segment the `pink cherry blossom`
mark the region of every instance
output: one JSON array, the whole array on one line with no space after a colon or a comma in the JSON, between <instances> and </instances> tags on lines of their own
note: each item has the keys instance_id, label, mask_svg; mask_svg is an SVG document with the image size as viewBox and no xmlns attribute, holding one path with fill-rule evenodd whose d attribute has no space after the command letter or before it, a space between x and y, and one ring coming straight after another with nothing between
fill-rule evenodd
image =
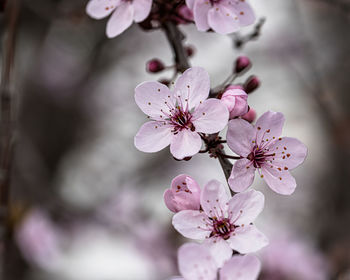
<instances>
[{"instance_id":1,"label":"pink cherry blossom","mask_svg":"<svg viewBox=\"0 0 350 280\"><path fill-rule=\"evenodd\" d=\"M95 19L101 19L106 17L111 14L112 14L107 24L106 33L109 38L115 37L125 31L129 27L130 27L133 21L140 22L146 19L150 12L152 4L152 0L90 0L86 7L86 11L88 15Z\"/></svg>"},{"instance_id":2,"label":"pink cherry blossom","mask_svg":"<svg viewBox=\"0 0 350 280\"><path fill-rule=\"evenodd\" d=\"M221 183L213 179L203 188L200 199L202 210L183 210L174 215L172 223L176 230L186 237L192 239L205 240L204 242L210 249L219 266L220 266L232 256L232 249L243 254L257 251L268 244L267 238L252 224L263 208L264 204L264 197L262 193L253 190L230 197Z\"/></svg>"},{"instance_id":3,"label":"pink cherry blossom","mask_svg":"<svg viewBox=\"0 0 350 280\"><path fill-rule=\"evenodd\" d=\"M239 30L241 27L253 24L255 20L255 16L253 11L249 4L245 1L241 0L186 0L187 6L193 11L195 23L199 31L206 31L211 28L216 32L220 34L228 34Z\"/></svg>"},{"instance_id":4,"label":"pink cherry blossom","mask_svg":"<svg viewBox=\"0 0 350 280\"><path fill-rule=\"evenodd\" d=\"M181 174L176 177L172 180L171 187L164 192L164 201L169 210L176 213L182 210L200 210L200 187L194 179L187 175Z\"/></svg>"},{"instance_id":5,"label":"pink cherry blossom","mask_svg":"<svg viewBox=\"0 0 350 280\"><path fill-rule=\"evenodd\" d=\"M60 244L62 240L62 234L52 222L45 212L39 209L35 209L30 212L16 231L16 241L24 257L30 262L42 268L50 268L54 266L56 261L60 255Z\"/></svg>"},{"instance_id":6,"label":"pink cherry blossom","mask_svg":"<svg viewBox=\"0 0 350 280\"><path fill-rule=\"evenodd\" d=\"M259 260L255 256L249 255L241 256L237 255L232 257L227 261L226 261L221 269L217 265L210 251L206 246L193 243L188 243L180 246L178 253L178 263L180 272L184 278L177 278L175 279L196 280L216 280L219 270L219 280L253 280L257 279L261 265Z\"/></svg>"},{"instance_id":7,"label":"pink cherry blossom","mask_svg":"<svg viewBox=\"0 0 350 280\"><path fill-rule=\"evenodd\" d=\"M260 279L267 280L290 279L324 280L330 279L328 274L329 272L329 265L323 255L309 244L298 237L289 235L282 232L272 239L271 244L262 250L261 254L263 265L263 277Z\"/></svg>"},{"instance_id":8,"label":"pink cherry blossom","mask_svg":"<svg viewBox=\"0 0 350 280\"><path fill-rule=\"evenodd\" d=\"M141 151L146 152L156 152L161 150L170 144L170 151L175 158L180 159L195 155L200 149L202 144L202 140L199 133L214 133L218 132L224 128L228 121L228 111L225 105L219 99L207 99L210 89L210 82L208 73L202 68L198 67L194 67L187 70L178 79L172 91L166 86L158 82L145 82L136 87L135 92L135 101L142 111L152 119L141 127L134 139L135 146Z\"/></svg>"},{"instance_id":9,"label":"pink cherry blossom","mask_svg":"<svg viewBox=\"0 0 350 280\"><path fill-rule=\"evenodd\" d=\"M307 147L295 138L284 137L280 137L284 121L284 117L282 113L269 111L263 114L257 121L255 127L243 119L234 119L229 122L227 137L227 142L232 151L243 157L234 164L229 180L229 184L232 190L236 192L240 192L246 190L253 182L256 169L259 171L260 176L264 179L271 189L280 194L288 195L294 192L296 185L294 177L290 174L289 170L295 168L303 162L307 154Z\"/></svg>"},{"instance_id":10,"label":"pink cherry blossom","mask_svg":"<svg viewBox=\"0 0 350 280\"><path fill-rule=\"evenodd\" d=\"M248 105L247 100L248 96L245 92L245 91L241 89L236 86L229 86L223 94L221 98L221 100L227 107L230 113L230 119L246 114L248 111Z\"/></svg>"}]
</instances>

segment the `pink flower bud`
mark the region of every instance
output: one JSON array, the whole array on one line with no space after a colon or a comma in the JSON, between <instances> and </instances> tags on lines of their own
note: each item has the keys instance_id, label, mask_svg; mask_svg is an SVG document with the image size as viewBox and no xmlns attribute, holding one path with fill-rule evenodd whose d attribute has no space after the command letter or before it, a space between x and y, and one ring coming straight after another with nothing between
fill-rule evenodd
<instances>
[{"instance_id":1,"label":"pink flower bud","mask_svg":"<svg viewBox=\"0 0 350 280\"><path fill-rule=\"evenodd\" d=\"M240 86L237 86L234 85L227 87L221 98L221 100L227 107L230 113L230 119L246 114L248 111L248 105L247 100L248 96L245 91L240 88Z\"/></svg>"},{"instance_id":2,"label":"pink flower bud","mask_svg":"<svg viewBox=\"0 0 350 280\"><path fill-rule=\"evenodd\" d=\"M169 210L175 213L184 210L200 210L200 187L194 179L187 175L181 174L176 177L172 180L171 187L164 192L164 201Z\"/></svg>"},{"instance_id":3,"label":"pink flower bud","mask_svg":"<svg viewBox=\"0 0 350 280\"><path fill-rule=\"evenodd\" d=\"M260 81L257 76L252 76L248 78L248 79L245 83L243 87L246 93L248 94L252 92L257 89L260 85Z\"/></svg>"},{"instance_id":4,"label":"pink flower bud","mask_svg":"<svg viewBox=\"0 0 350 280\"><path fill-rule=\"evenodd\" d=\"M187 22L192 22L194 20L192 11L187 7L187 5L183 4L185 5L180 6L178 10L178 13L185 22L183 22L184 24L187 20Z\"/></svg>"},{"instance_id":5,"label":"pink flower bud","mask_svg":"<svg viewBox=\"0 0 350 280\"><path fill-rule=\"evenodd\" d=\"M155 58L147 62L146 66L146 70L151 73L156 73L161 71L165 69L163 62L158 59Z\"/></svg>"},{"instance_id":6,"label":"pink flower bud","mask_svg":"<svg viewBox=\"0 0 350 280\"><path fill-rule=\"evenodd\" d=\"M245 56L241 56L236 59L235 69L235 73L239 73L245 70L252 65L249 58Z\"/></svg>"},{"instance_id":7,"label":"pink flower bud","mask_svg":"<svg viewBox=\"0 0 350 280\"><path fill-rule=\"evenodd\" d=\"M242 120L243 119L251 123L256 119L256 111L252 108L250 108L248 112L242 116Z\"/></svg>"}]
</instances>

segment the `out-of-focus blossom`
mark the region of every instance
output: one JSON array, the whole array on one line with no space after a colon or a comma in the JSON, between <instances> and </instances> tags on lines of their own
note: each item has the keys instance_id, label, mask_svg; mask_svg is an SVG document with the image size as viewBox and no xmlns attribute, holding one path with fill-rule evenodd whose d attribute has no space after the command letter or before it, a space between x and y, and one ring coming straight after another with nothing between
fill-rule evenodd
<instances>
[{"instance_id":1,"label":"out-of-focus blossom","mask_svg":"<svg viewBox=\"0 0 350 280\"><path fill-rule=\"evenodd\" d=\"M186 237L192 239L205 240L204 242L210 249L219 266L220 266L232 256L232 249L243 254L257 251L268 244L267 238L252 224L264 207L264 197L262 193L257 191L252 190L248 192L237 194L230 198L222 184L216 180L212 180L203 188L200 201L203 211L189 210L183 210L174 215L172 222L176 230Z\"/></svg>"},{"instance_id":2,"label":"out-of-focus blossom","mask_svg":"<svg viewBox=\"0 0 350 280\"><path fill-rule=\"evenodd\" d=\"M218 267L210 251L206 246L193 243L188 243L180 246L178 253L178 259L179 271L184 278L173 278L173 280L177 279L194 280L216 280L219 271L219 280L254 280L258 277L261 267L260 261L256 257L251 255L239 256L237 255L232 257L227 261L226 261L221 269Z\"/></svg>"},{"instance_id":3,"label":"out-of-focus blossom","mask_svg":"<svg viewBox=\"0 0 350 280\"><path fill-rule=\"evenodd\" d=\"M187 6L193 11L195 23L199 31L206 31L211 28L216 32L220 34L228 34L239 30L241 27L253 24L255 20L255 16L253 10L247 2L248 1L238 0L186 0Z\"/></svg>"},{"instance_id":4,"label":"out-of-focus blossom","mask_svg":"<svg viewBox=\"0 0 350 280\"><path fill-rule=\"evenodd\" d=\"M60 232L50 220L46 213L37 209L31 211L25 218L21 225L19 227L16 232L16 239L18 246L26 260L42 268L52 268L55 264L55 260L57 260L60 254L60 244L62 236Z\"/></svg>"},{"instance_id":5,"label":"out-of-focus blossom","mask_svg":"<svg viewBox=\"0 0 350 280\"><path fill-rule=\"evenodd\" d=\"M306 243L298 239L285 236L280 236L271 240L270 244L261 252L263 266L263 270L261 280L280 280L284 279L299 280L324 280L329 279L328 274L328 265L322 254L312 248Z\"/></svg>"},{"instance_id":6,"label":"out-of-focus blossom","mask_svg":"<svg viewBox=\"0 0 350 280\"><path fill-rule=\"evenodd\" d=\"M200 188L198 184L194 179L187 175L181 174L176 177L172 180L171 187L164 192L164 201L169 210L176 213L182 210L200 210Z\"/></svg>"},{"instance_id":7,"label":"out-of-focus blossom","mask_svg":"<svg viewBox=\"0 0 350 280\"><path fill-rule=\"evenodd\" d=\"M263 114L257 121L255 127L243 119L234 119L229 122L227 137L227 142L232 151L243 157L234 164L229 180L229 184L232 190L236 192L240 192L245 190L253 183L256 169L272 190L280 194L288 195L294 192L296 185L294 177L290 174L289 170L295 168L303 162L307 154L307 149L305 145L295 138L285 137L278 137L281 135L284 122L284 117L282 113L269 111Z\"/></svg>"},{"instance_id":8,"label":"out-of-focus blossom","mask_svg":"<svg viewBox=\"0 0 350 280\"><path fill-rule=\"evenodd\" d=\"M241 116L242 118L243 119L251 123L256 119L256 112L253 108L249 108L249 111L245 114Z\"/></svg>"},{"instance_id":9,"label":"out-of-focus blossom","mask_svg":"<svg viewBox=\"0 0 350 280\"><path fill-rule=\"evenodd\" d=\"M251 63L249 58L245 56L241 56L236 59L235 68L235 73L240 73L245 70L251 66Z\"/></svg>"},{"instance_id":10,"label":"out-of-focus blossom","mask_svg":"<svg viewBox=\"0 0 350 280\"><path fill-rule=\"evenodd\" d=\"M140 22L146 19L150 12L152 4L152 0L90 0L87 5L86 10L87 14L93 18L97 19L101 19L106 17L111 14L112 14L107 24L106 33L109 38L115 37L125 31L129 27L130 27L133 21Z\"/></svg>"},{"instance_id":11,"label":"out-of-focus blossom","mask_svg":"<svg viewBox=\"0 0 350 280\"><path fill-rule=\"evenodd\" d=\"M222 94L221 100L227 107L230 113L230 119L246 114L248 111L248 105L247 100L248 96L245 91L240 88L239 86L232 85L228 87L227 87L226 91Z\"/></svg>"},{"instance_id":12,"label":"out-of-focus blossom","mask_svg":"<svg viewBox=\"0 0 350 280\"><path fill-rule=\"evenodd\" d=\"M210 89L210 82L208 73L202 68L198 67L194 67L187 70L180 76L176 82L175 87L172 91L166 86L158 82L145 82L136 87L135 92L135 100L140 109L153 120L146 123L140 128L134 140L135 145L140 151L147 152L156 152L161 150L170 144L170 151L175 158L181 159L195 155L200 150L202 143L199 133L215 133L220 131L226 126L229 115L226 107L219 99L207 99Z\"/></svg>"}]
</instances>

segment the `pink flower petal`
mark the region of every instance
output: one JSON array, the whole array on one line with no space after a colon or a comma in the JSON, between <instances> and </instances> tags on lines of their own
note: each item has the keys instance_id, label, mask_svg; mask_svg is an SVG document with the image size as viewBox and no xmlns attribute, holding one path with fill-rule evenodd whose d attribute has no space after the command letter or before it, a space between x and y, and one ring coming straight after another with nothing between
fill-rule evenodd
<instances>
[{"instance_id":1,"label":"pink flower petal","mask_svg":"<svg viewBox=\"0 0 350 280\"><path fill-rule=\"evenodd\" d=\"M134 143L137 149L141 151L150 153L152 152L156 152L161 150L170 144L171 140L171 129L169 126L165 126L162 122L151 121L144 124L139 130L134 139Z\"/></svg>"},{"instance_id":2,"label":"pink flower petal","mask_svg":"<svg viewBox=\"0 0 350 280\"><path fill-rule=\"evenodd\" d=\"M197 132L193 132L188 129L184 129L179 131L178 132L178 133L172 136L171 142L170 145L170 150L173 156L178 159L182 159L186 157L192 156L199 152L200 149L202 144L202 140Z\"/></svg>"},{"instance_id":3,"label":"pink flower petal","mask_svg":"<svg viewBox=\"0 0 350 280\"><path fill-rule=\"evenodd\" d=\"M236 31L239 30L240 26L238 18L238 16L230 10L225 7L225 6L218 4L219 5L214 5L214 7L208 11L208 22L210 27L216 32L220 34L228 34Z\"/></svg>"},{"instance_id":4,"label":"pink flower petal","mask_svg":"<svg viewBox=\"0 0 350 280\"><path fill-rule=\"evenodd\" d=\"M264 205L264 196L260 191L251 190L246 192L237 194L231 198L230 202L229 200L228 212L232 214L231 223L241 226L243 224L248 225L254 221L263 209Z\"/></svg>"},{"instance_id":5,"label":"pink flower petal","mask_svg":"<svg viewBox=\"0 0 350 280\"><path fill-rule=\"evenodd\" d=\"M255 168L248 159L244 158L235 162L235 163L232 169L231 174L228 181L230 188L235 192L240 192L244 191L248 188L250 187L254 180L255 174Z\"/></svg>"},{"instance_id":6,"label":"pink flower petal","mask_svg":"<svg viewBox=\"0 0 350 280\"><path fill-rule=\"evenodd\" d=\"M135 99L136 103L143 112L147 115L156 120L162 120L168 117L164 114L169 114L169 106L174 107L175 101L173 94L165 85L158 82L145 82L138 85L135 89Z\"/></svg>"},{"instance_id":7,"label":"pink flower petal","mask_svg":"<svg viewBox=\"0 0 350 280\"><path fill-rule=\"evenodd\" d=\"M241 156L246 157L252 152L254 146L256 134L254 127L246 121L241 119L236 119L229 121L228 125L227 138L227 143L231 150L237 154Z\"/></svg>"},{"instance_id":8,"label":"pink flower petal","mask_svg":"<svg viewBox=\"0 0 350 280\"><path fill-rule=\"evenodd\" d=\"M196 0L193 8L194 19L196 26L199 31L205 31L209 29L208 17L208 13L212 6L209 2L208 0Z\"/></svg>"},{"instance_id":9,"label":"pink flower petal","mask_svg":"<svg viewBox=\"0 0 350 280\"><path fill-rule=\"evenodd\" d=\"M222 267L226 261L230 259L232 255L232 250L229 245L224 239L220 238L207 238L203 243L203 245L207 247L210 251L218 267Z\"/></svg>"},{"instance_id":10,"label":"pink flower petal","mask_svg":"<svg viewBox=\"0 0 350 280\"><path fill-rule=\"evenodd\" d=\"M107 37L111 38L115 37L123 32L129 27L130 27L133 21L134 11L132 4L128 2L126 2L117 7L117 8L112 15L108 21L106 31Z\"/></svg>"},{"instance_id":11,"label":"pink flower petal","mask_svg":"<svg viewBox=\"0 0 350 280\"><path fill-rule=\"evenodd\" d=\"M132 4L134 9L134 21L136 22L140 22L147 18L151 10L152 4L152 0L134 0Z\"/></svg>"},{"instance_id":12,"label":"pink flower petal","mask_svg":"<svg viewBox=\"0 0 350 280\"><path fill-rule=\"evenodd\" d=\"M233 235L227 240L229 243L232 249L237 251L242 254L245 254L255 252L259 250L268 244L268 241L265 235L261 232L253 225L245 225L244 227L240 227L235 229L234 235Z\"/></svg>"},{"instance_id":13,"label":"pink flower petal","mask_svg":"<svg viewBox=\"0 0 350 280\"><path fill-rule=\"evenodd\" d=\"M217 268L209 250L205 246L193 243L187 243L180 247L178 252L178 256L179 272L183 275L185 279L192 280L215 280L217 273Z\"/></svg>"},{"instance_id":14,"label":"pink flower petal","mask_svg":"<svg viewBox=\"0 0 350 280\"><path fill-rule=\"evenodd\" d=\"M210 217L223 217L227 210L228 204L230 197L227 193L224 186L220 182L216 180L210 180L204 187L202 191L200 200L202 208L206 214Z\"/></svg>"},{"instance_id":15,"label":"pink flower petal","mask_svg":"<svg viewBox=\"0 0 350 280\"><path fill-rule=\"evenodd\" d=\"M195 0L187 0L185 1L187 6L190 10L193 10L194 6Z\"/></svg>"},{"instance_id":16,"label":"pink flower petal","mask_svg":"<svg viewBox=\"0 0 350 280\"><path fill-rule=\"evenodd\" d=\"M294 138L286 137L282 137L269 146L270 152L275 153L274 159L272 164L275 166L278 166L285 170L296 168L298 166L305 160L307 153L307 147L303 143L298 140Z\"/></svg>"},{"instance_id":17,"label":"pink flower petal","mask_svg":"<svg viewBox=\"0 0 350 280\"><path fill-rule=\"evenodd\" d=\"M283 114L279 112L274 112L268 111L263 114L257 121L255 126L257 133L257 137L256 141L259 145L263 139L265 143L270 142L276 139L281 135L283 126L285 120Z\"/></svg>"},{"instance_id":18,"label":"pink flower petal","mask_svg":"<svg viewBox=\"0 0 350 280\"><path fill-rule=\"evenodd\" d=\"M209 236L211 232L211 229L207 223L208 218L205 213L199 211L193 210L184 210L179 212L173 216L172 223L175 229L186 238L202 240Z\"/></svg>"},{"instance_id":19,"label":"pink flower petal","mask_svg":"<svg viewBox=\"0 0 350 280\"><path fill-rule=\"evenodd\" d=\"M181 99L182 104L188 103L188 108L191 109L195 107L202 102L207 99L210 89L210 81L208 72L204 69L200 67L192 67L185 71L177 80L175 84L174 94Z\"/></svg>"},{"instance_id":20,"label":"pink flower petal","mask_svg":"<svg viewBox=\"0 0 350 280\"><path fill-rule=\"evenodd\" d=\"M220 280L255 280L257 279L261 269L261 264L257 257L252 255L238 256L237 255L232 257L229 261L227 261L220 271Z\"/></svg>"},{"instance_id":21,"label":"pink flower petal","mask_svg":"<svg viewBox=\"0 0 350 280\"><path fill-rule=\"evenodd\" d=\"M185 174L180 174L172 180L171 185L172 190L174 191L178 190L178 186L180 185L181 187L186 186L192 193L193 194L200 194L200 188L197 182L191 177Z\"/></svg>"},{"instance_id":22,"label":"pink flower petal","mask_svg":"<svg viewBox=\"0 0 350 280\"><path fill-rule=\"evenodd\" d=\"M241 26L246 26L254 23L256 18L254 13L251 7L247 2L248 1L240 1L224 0L221 5L223 5L233 13L235 13L238 18L239 24Z\"/></svg>"},{"instance_id":23,"label":"pink flower petal","mask_svg":"<svg viewBox=\"0 0 350 280\"><path fill-rule=\"evenodd\" d=\"M232 88L225 91L221 98L221 101L225 104L228 109L230 113L230 119L246 114L248 111L248 105L247 101L248 95L242 89L238 88Z\"/></svg>"},{"instance_id":24,"label":"pink flower petal","mask_svg":"<svg viewBox=\"0 0 350 280\"><path fill-rule=\"evenodd\" d=\"M265 166L261 168L262 174L265 181L271 189L280 194L287 195L289 195L293 193L296 187L296 182L294 178L289 172L290 171L286 171L281 168L281 171L279 170L275 167L271 168L267 166Z\"/></svg>"},{"instance_id":25,"label":"pink flower petal","mask_svg":"<svg viewBox=\"0 0 350 280\"><path fill-rule=\"evenodd\" d=\"M192 117L193 117L192 122L197 132L208 133L215 133L220 131L227 125L229 114L228 110L224 104L220 100L216 99L207 99L194 110Z\"/></svg>"},{"instance_id":26,"label":"pink flower petal","mask_svg":"<svg viewBox=\"0 0 350 280\"><path fill-rule=\"evenodd\" d=\"M180 211L177 206L177 203L173 201L175 201L175 196L172 190L171 189L167 189L164 193L163 198L166 205L169 210L175 213L179 212Z\"/></svg>"},{"instance_id":27,"label":"pink flower petal","mask_svg":"<svg viewBox=\"0 0 350 280\"><path fill-rule=\"evenodd\" d=\"M95 19L101 19L107 16L113 12L118 4L119 4L120 0L90 0L87 5L86 8L86 13L91 17Z\"/></svg>"}]
</instances>

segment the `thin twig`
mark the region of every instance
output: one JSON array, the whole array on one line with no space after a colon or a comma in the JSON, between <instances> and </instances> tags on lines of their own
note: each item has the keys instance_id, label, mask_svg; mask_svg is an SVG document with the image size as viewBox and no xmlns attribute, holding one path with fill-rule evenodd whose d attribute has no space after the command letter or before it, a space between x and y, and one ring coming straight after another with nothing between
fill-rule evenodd
<instances>
[{"instance_id":1,"label":"thin twig","mask_svg":"<svg viewBox=\"0 0 350 280\"><path fill-rule=\"evenodd\" d=\"M253 30L251 33L244 35L240 35L239 32L235 33L234 36L233 40L234 42L234 46L239 49L243 47L244 45L250 41L256 40L261 34L261 31L264 24L266 20L267 19L263 17L259 19L259 20L255 25Z\"/></svg>"}]
</instances>

